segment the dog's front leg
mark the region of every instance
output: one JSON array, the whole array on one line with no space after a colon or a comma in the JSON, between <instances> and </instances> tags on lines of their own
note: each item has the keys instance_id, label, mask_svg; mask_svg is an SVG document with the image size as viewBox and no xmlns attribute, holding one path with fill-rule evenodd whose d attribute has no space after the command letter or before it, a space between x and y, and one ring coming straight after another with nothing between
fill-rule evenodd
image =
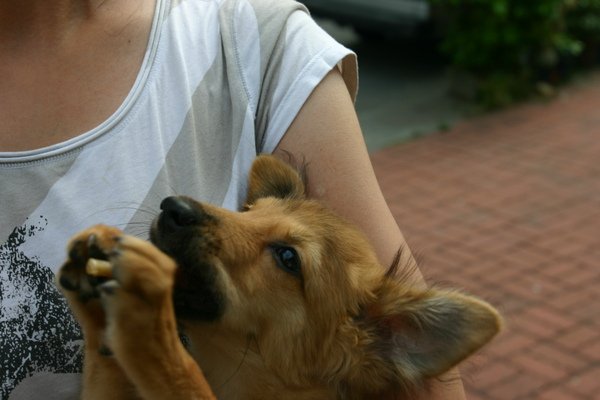
<instances>
[{"instance_id":1,"label":"dog's front leg","mask_svg":"<svg viewBox=\"0 0 600 400\"><path fill-rule=\"evenodd\" d=\"M58 282L72 310L82 329L85 341L84 360L84 373L82 398L86 400L101 400L108 399L123 400L135 398L134 389L132 385L114 357L111 356L105 341L105 333L106 323L105 314L101 304L98 288L102 281L85 273L85 265L90 257L102 256L99 248L92 242L100 238L105 241L112 236L118 235L120 231L107 227L95 227L77 234L71 241L68 248L68 258L58 273Z\"/></svg>"},{"instance_id":2,"label":"dog's front leg","mask_svg":"<svg viewBox=\"0 0 600 400\"><path fill-rule=\"evenodd\" d=\"M141 397L148 400L161 399L211 399L215 398L199 367L182 345L178 334L173 305L172 294L176 265L174 261L150 243L133 237L121 234L116 237L111 245L102 249L112 265L112 277L106 282L98 286L102 305L106 316L106 326L105 339L107 345Z\"/></svg>"}]
</instances>

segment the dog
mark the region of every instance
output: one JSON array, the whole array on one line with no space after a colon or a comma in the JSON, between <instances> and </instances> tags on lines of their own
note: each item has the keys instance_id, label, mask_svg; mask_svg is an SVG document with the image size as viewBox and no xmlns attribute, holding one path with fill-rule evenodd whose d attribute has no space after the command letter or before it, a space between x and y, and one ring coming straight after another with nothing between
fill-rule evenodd
<instances>
[{"instance_id":1,"label":"dog","mask_svg":"<svg viewBox=\"0 0 600 400\"><path fill-rule=\"evenodd\" d=\"M127 235L113 227L97 225L78 234L69 242L67 259L59 272L57 280L84 332L85 344L83 399L357 399L380 398L383 393L394 392L408 397L427 386L428 381L446 372L491 340L502 326L501 316L489 303L457 291L437 288L416 288L381 266L366 237L355 227L307 196L301 173L273 156L261 155L251 168L246 206L238 213L182 197L169 197L161 202L161 212L151 226L150 242ZM84 265L91 259L110 261L111 271L107 277L89 275Z\"/></svg>"}]
</instances>

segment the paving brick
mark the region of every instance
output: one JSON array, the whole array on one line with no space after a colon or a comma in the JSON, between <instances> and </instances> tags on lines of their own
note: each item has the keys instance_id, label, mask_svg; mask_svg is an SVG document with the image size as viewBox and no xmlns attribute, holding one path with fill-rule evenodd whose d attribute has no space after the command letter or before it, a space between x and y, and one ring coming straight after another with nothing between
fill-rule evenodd
<instances>
[{"instance_id":1,"label":"paving brick","mask_svg":"<svg viewBox=\"0 0 600 400\"><path fill-rule=\"evenodd\" d=\"M594 279L598 277L599 271L595 269L591 269L582 267L575 266L572 269L571 273L563 277L563 281L576 288L584 286L588 283L593 281Z\"/></svg>"},{"instance_id":2,"label":"paving brick","mask_svg":"<svg viewBox=\"0 0 600 400\"><path fill-rule=\"evenodd\" d=\"M546 383L544 379L540 378L535 375L527 373L522 373L511 379L509 379L500 384L492 386L487 392L494 398L499 399L525 399L532 398L535 393Z\"/></svg>"},{"instance_id":3,"label":"paving brick","mask_svg":"<svg viewBox=\"0 0 600 400\"><path fill-rule=\"evenodd\" d=\"M566 330L576 324L576 321L567 314L557 312L543 305L539 305L529 309L522 314L523 318L530 319L536 323L553 330L562 331Z\"/></svg>"},{"instance_id":4,"label":"paving brick","mask_svg":"<svg viewBox=\"0 0 600 400\"><path fill-rule=\"evenodd\" d=\"M514 377L519 374L519 370L512 365L503 361L496 362L488 362L474 368L469 369L468 373L463 373L463 379L468 383L470 387L480 389L485 389Z\"/></svg>"},{"instance_id":5,"label":"paving brick","mask_svg":"<svg viewBox=\"0 0 600 400\"><path fill-rule=\"evenodd\" d=\"M543 391L536 396L537 400L585 400L585 398L580 396L579 394L570 390L564 388L559 386L554 386ZM587 399L590 400L589 396Z\"/></svg>"},{"instance_id":6,"label":"paving brick","mask_svg":"<svg viewBox=\"0 0 600 400\"><path fill-rule=\"evenodd\" d=\"M596 366L589 370L587 370L578 375L574 377L567 383L566 387L575 392L583 396L592 394L596 396L599 394L600 388L600 366Z\"/></svg>"},{"instance_id":7,"label":"paving brick","mask_svg":"<svg viewBox=\"0 0 600 400\"><path fill-rule=\"evenodd\" d=\"M372 154L376 172L393 214L422 263L425 274L434 281L458 285L491 301L504 313L507 328L490 346L463 366L465 387L472 399L500 400L515 399L579 400L600 399L600 220L600 115L597 110L600 103L600 77L598 73L581 84L565 89L551 102L523 104L508 110L458 122L449 133L431 135Z\"/></svg>"},{"instance_id":8,"label":"paving brick","mask_svg":"<svg viewBox=\"0 0 600 400\"><path fill-rule=\"evenodd\" d=\"M537 341L544 341L553 340L560 332L560 328L546 324L545 322L537 319L532 319L524 313L511 317L511 321L514 327L528 336L533 338Z\"/></svg>"},{"instance_id":9,"label":"paving brick","mask_svg":"<svg viewBox=\"0 0 600 400\"><path fill-rule=\"evenodd\" d=\"M511 362L522 369L534 374L548 382L554 382L569 376L569 369L559 364L546 362L548 361L540 358L539 355L530 353L524 353L522 354L517 354L511 357Z\"/></svg>"},{"instance_id":10,"label":"paving brick","mask_svg":"<svg viewBox=\"0 0 600 400\"><path fill-rule=\"evenodd\" d=\"M470 394L469 392L468 400L490 400L484 396L486 395L481 395L476 392L471 392Z\"/></svg>"},{"instance_id":11,"label":"paving brick","mask_svg":"<svg viewBox=\"0 0 600 400\"><path fill-rule=\"evenodd\" d=\"M597 296L590 290L588 290L587 284L586 287L576 290L572 288L568 290L563 291L560 296L547 299L546 303L554 308L562 310L566 313L574 313L581 308L585 308L588 304L597 304Z\"/></svg>"},{"instance_id":12,"label":"paving brick","mask_svg":"<svg viewBox=\"0 0 600 400\"><path fill-rule=\"evenodd\" d=\"M537 343L529 349L529 352L535 356L540 360L553 364L559 365L572 371L577 371L592 365L588 361L580 357L580 355L562 349L551 342L545 342L541 343Z\"/></svg>"},{"instance_id":13,"label":"paving brick","mask_svg":"<svg viewBox=\"0 0 600 400\"><path fill-rule=\"evenodd\" d=\"M596 340L583 345L580 352L584 354L592 360L596 360L596 363L600 363L600 340ZM600 326L596 324L595 329L600 332Z\"/></svg>"},{"instance_id":14,"label":"paving brick","mask_svg":"<svg viewBox=\"0 0 600 400\"><path fill-rule=\"evenodd\" d=\"M489 347L487 351L491 356L505 359L509 359L512 354L520 354L536 343L537 338L535 338L531 335L519 331L515 331L511 326L512 324L510 320L507 323L508 327L500 335Z\"/></svg>"},{"instance_id":15,"label":"paving brick","mask_svg":"<svg viewBox=\"0 0 600 400\"><path fill-rule=\"evenodd\" d=\"M600 342L600 330L587 326L581 325L569 330L555 340L563 347L572 350L588 353L590 348L593 349L595 344ZM600 352L597 355L600 360ZM600 347L598 347L599 351Z\"/></svg>"},{"instance_id":16,"label":"paving brick","mask_svg":"<svg viewBox=\"0 0 600 400\"><path fill-rule=\"evenodd\" d=\"M483 284L487 284L491 287L500 283L501 284L507 281L512 281L520 278L522 273L522 269L514 263L504 260L503 257L497 257L494 259L489 259L489 257L485 255L480 255L481 261L477 260L477 262L473 264L469 270L465 270L465 274L472 278L482 282Z\"/></svg>"},{"instance_id":17,"label":"paving brick","mask_svg":"<svg viewBox=\"0 0 600 400\"><path fill-rule=\"evenodd\" d=\"M539 270L539 273L545 276L552 278L556 281L557 280L562 280L566 276L568 276L574 267L572 259L560 258L549 264L542 265Z\"/></svg>"},{"instance_id":18,"label":"paving brick","mask_svg":"<svg viewBox=\"0 0 600 400\"><path fill-rule=\"evenodd\" d=\"M517 275L517 278L510 281L510 284L504 284L501 289L510 296L515 296L535 303L542 302L553 299L557 299L561 296L553 296L560 291L556 284L552 282L534 277L524 277L521 275ZM581 298L576 298L577 302L581 301Z\"/></svg>"}]
</instances>

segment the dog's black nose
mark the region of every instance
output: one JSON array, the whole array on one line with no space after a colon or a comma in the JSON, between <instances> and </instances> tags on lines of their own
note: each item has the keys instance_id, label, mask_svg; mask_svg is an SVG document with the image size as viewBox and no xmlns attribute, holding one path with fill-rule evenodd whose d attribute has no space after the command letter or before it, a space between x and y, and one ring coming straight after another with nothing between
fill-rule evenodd
<instances>
[{"instance_id":1,"label":"dog's black nose","mask_svg":"<svg viewBox=\"0 0 600 400\"><path fill-rule=\"evenodd\" d=\"M161 216L166 224L171 227L177 228L193 226L199 223L201 219L202 213L193 206L190 201L184 198L172 196L164 199L160 204L160 208L163 212Z\"/></svg>"}]
</instances>

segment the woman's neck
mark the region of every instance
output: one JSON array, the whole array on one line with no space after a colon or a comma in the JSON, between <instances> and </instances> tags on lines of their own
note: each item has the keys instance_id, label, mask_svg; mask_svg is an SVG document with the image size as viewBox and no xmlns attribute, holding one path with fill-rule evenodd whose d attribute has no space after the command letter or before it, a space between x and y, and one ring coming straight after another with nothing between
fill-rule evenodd
<instances>
[{"instance_id":1,"label":"woman's neck","mask_svg":"<svg viewBox=\"0 0 600 400\"><path fill-rule=\"evenodd\" d=\"M12 47L16 48L36 43L41 46L47 46L54 47L70 37L74 33L81 22L92 17L94 13L103 3L95 0L0 0L0 45L6 50Z\"/></svg>"}]
</instances>

